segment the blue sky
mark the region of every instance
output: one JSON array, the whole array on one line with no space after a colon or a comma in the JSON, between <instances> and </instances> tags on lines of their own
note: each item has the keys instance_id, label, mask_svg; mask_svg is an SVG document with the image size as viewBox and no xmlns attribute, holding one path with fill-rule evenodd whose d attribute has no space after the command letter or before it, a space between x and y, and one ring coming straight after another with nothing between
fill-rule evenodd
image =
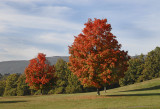
<instances>
[{"instance_id":1,"label":"blue sky","mask_svg":"<svg viewBox=\"0 0 160 109\"><path fill-rule=\"evenodd\" d=\"M68 55L68 45L72 44L74 40L74 36L76 36L81 32L84 27L84 23L87 22L88 18L101 18L99 19L107 18L108 22L112 27L112 33L116 36L118 41L122 44L122 49L127 50L131 56L138 55L142 53L146 54L157 46L160 46L160 5L159 7L160 1L158 0L0 0L0 61L19 60L27 60L35 57L39 52L43 52L48 56L64 56Z\"/></svg>"}]
</instances>

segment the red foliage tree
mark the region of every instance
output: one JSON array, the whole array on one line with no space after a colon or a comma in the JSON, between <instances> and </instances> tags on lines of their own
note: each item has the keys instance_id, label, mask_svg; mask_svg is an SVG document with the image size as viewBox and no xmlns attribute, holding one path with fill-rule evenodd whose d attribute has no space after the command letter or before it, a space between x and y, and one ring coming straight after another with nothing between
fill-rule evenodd
<instances>
[{"instance_id":1,"label":"red foliage tree","mask_svg":"<svg viewBox=\"0 0 160 109\"><path fill-rule=\"evenodd\" d=\"M95 19L93 22L90 18L87 23L84 23L85 27L82 32L76 37L75 35L75 39L73 43L69 48L69 55L70 53L69 61L70 69L79 79L84 86L93 86L97 88L97 89L103 86L106 86L106 84L110 84L119 80L119 78L123 77L124 76L124 72L126 71L128 66L127 62L130 58L125 51L121 50L121 44L118 44L118 40L117 42L116 37L111 32L111 25L107 23L107 19ZM98 89L98 95L100 94Z\"/></svg>"},{"instance_id":2,"label":"red foliage tree","mask_svg":"<svg viewBox=\"0 0 160 109\"><path fill-rule=\"evenodd\" d=\"M54 64L52 67L49 63L45 56L45 54L41 53L39 53L37 57L38 58L35 58L31 59L29 64L27 68L26 66L25 72L26 78L26 84L27 82L31 89L33 89L37 90L41 89L41 93L42 95L42 90L48 88L52 87L54 84L56 79L55 74L55 69Z\"/></svg>"}]
</instances>

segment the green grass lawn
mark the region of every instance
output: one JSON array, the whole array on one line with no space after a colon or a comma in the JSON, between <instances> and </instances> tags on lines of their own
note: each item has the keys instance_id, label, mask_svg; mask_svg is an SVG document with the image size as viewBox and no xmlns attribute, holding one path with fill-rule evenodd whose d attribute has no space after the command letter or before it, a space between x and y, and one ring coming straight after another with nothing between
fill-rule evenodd
<instances>
[{"instance_id":1,"label":"green grass lawn","mask_svg":"<svg viewBox=\"0 0 160 109\"><path fill-rule=\"evenodd\" d=\"M68 94L47 95L39 96L26 96L4 97L0 97L0 109L136 109L160 109L160 78L150 80L142 83L138 83L131 85L113 89L107 90L107 94L102 91L101 92L101 96L97 96L95 92L88 93Z\"/></svg>"}]
</instances>

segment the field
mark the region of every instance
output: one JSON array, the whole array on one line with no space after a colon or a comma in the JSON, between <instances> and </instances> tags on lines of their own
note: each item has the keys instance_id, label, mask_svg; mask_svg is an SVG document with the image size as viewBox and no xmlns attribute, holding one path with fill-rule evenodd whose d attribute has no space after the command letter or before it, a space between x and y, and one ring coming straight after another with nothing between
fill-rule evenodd
<instances>
[{"instance_id":1,"label":"field","mask_svg":"<svg viewBox=\"0 0 160 109\"><path fill-rule=\"evenodd\" d=\"M118 88L107 90L107 94L102 91L101 92L101 96L97 96L95 92L87 93L67 94L48 95L38 96L25 96L5 97L0 97L0 109L149 109L160 109L160 78L159 78L151 80L140 83L138 83L131 85Z\"/></svg>"}]
</instances>

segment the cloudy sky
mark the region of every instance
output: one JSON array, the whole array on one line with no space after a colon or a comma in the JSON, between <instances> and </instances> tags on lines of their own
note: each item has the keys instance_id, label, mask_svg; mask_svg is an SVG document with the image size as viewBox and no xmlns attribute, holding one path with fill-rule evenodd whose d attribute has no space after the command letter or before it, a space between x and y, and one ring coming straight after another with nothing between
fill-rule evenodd
<instances>
[{"instance_id":1,"label":"cloudy sky","mask_svg":"<svg viewBox=\"0 0 160 109\"><path fill-rule=\"evenodd\" d=\"M19 60L27 60L35 57L39 52L43 52L48 56L68 56L68 45L71 45L74 39L74 36L76 36L81 32L84 27L83 23L87 22L88 18L101 18L99 19L107 18L108 22L112 27L112 33L117 36L117 40L122 44L122 49L127 50L131 56L138 55L142 53L146 54L157 46L160 46L160 5L159 7L160 1L158 0L0 0L0 61Z\"/></svg>"}]
</instances>

